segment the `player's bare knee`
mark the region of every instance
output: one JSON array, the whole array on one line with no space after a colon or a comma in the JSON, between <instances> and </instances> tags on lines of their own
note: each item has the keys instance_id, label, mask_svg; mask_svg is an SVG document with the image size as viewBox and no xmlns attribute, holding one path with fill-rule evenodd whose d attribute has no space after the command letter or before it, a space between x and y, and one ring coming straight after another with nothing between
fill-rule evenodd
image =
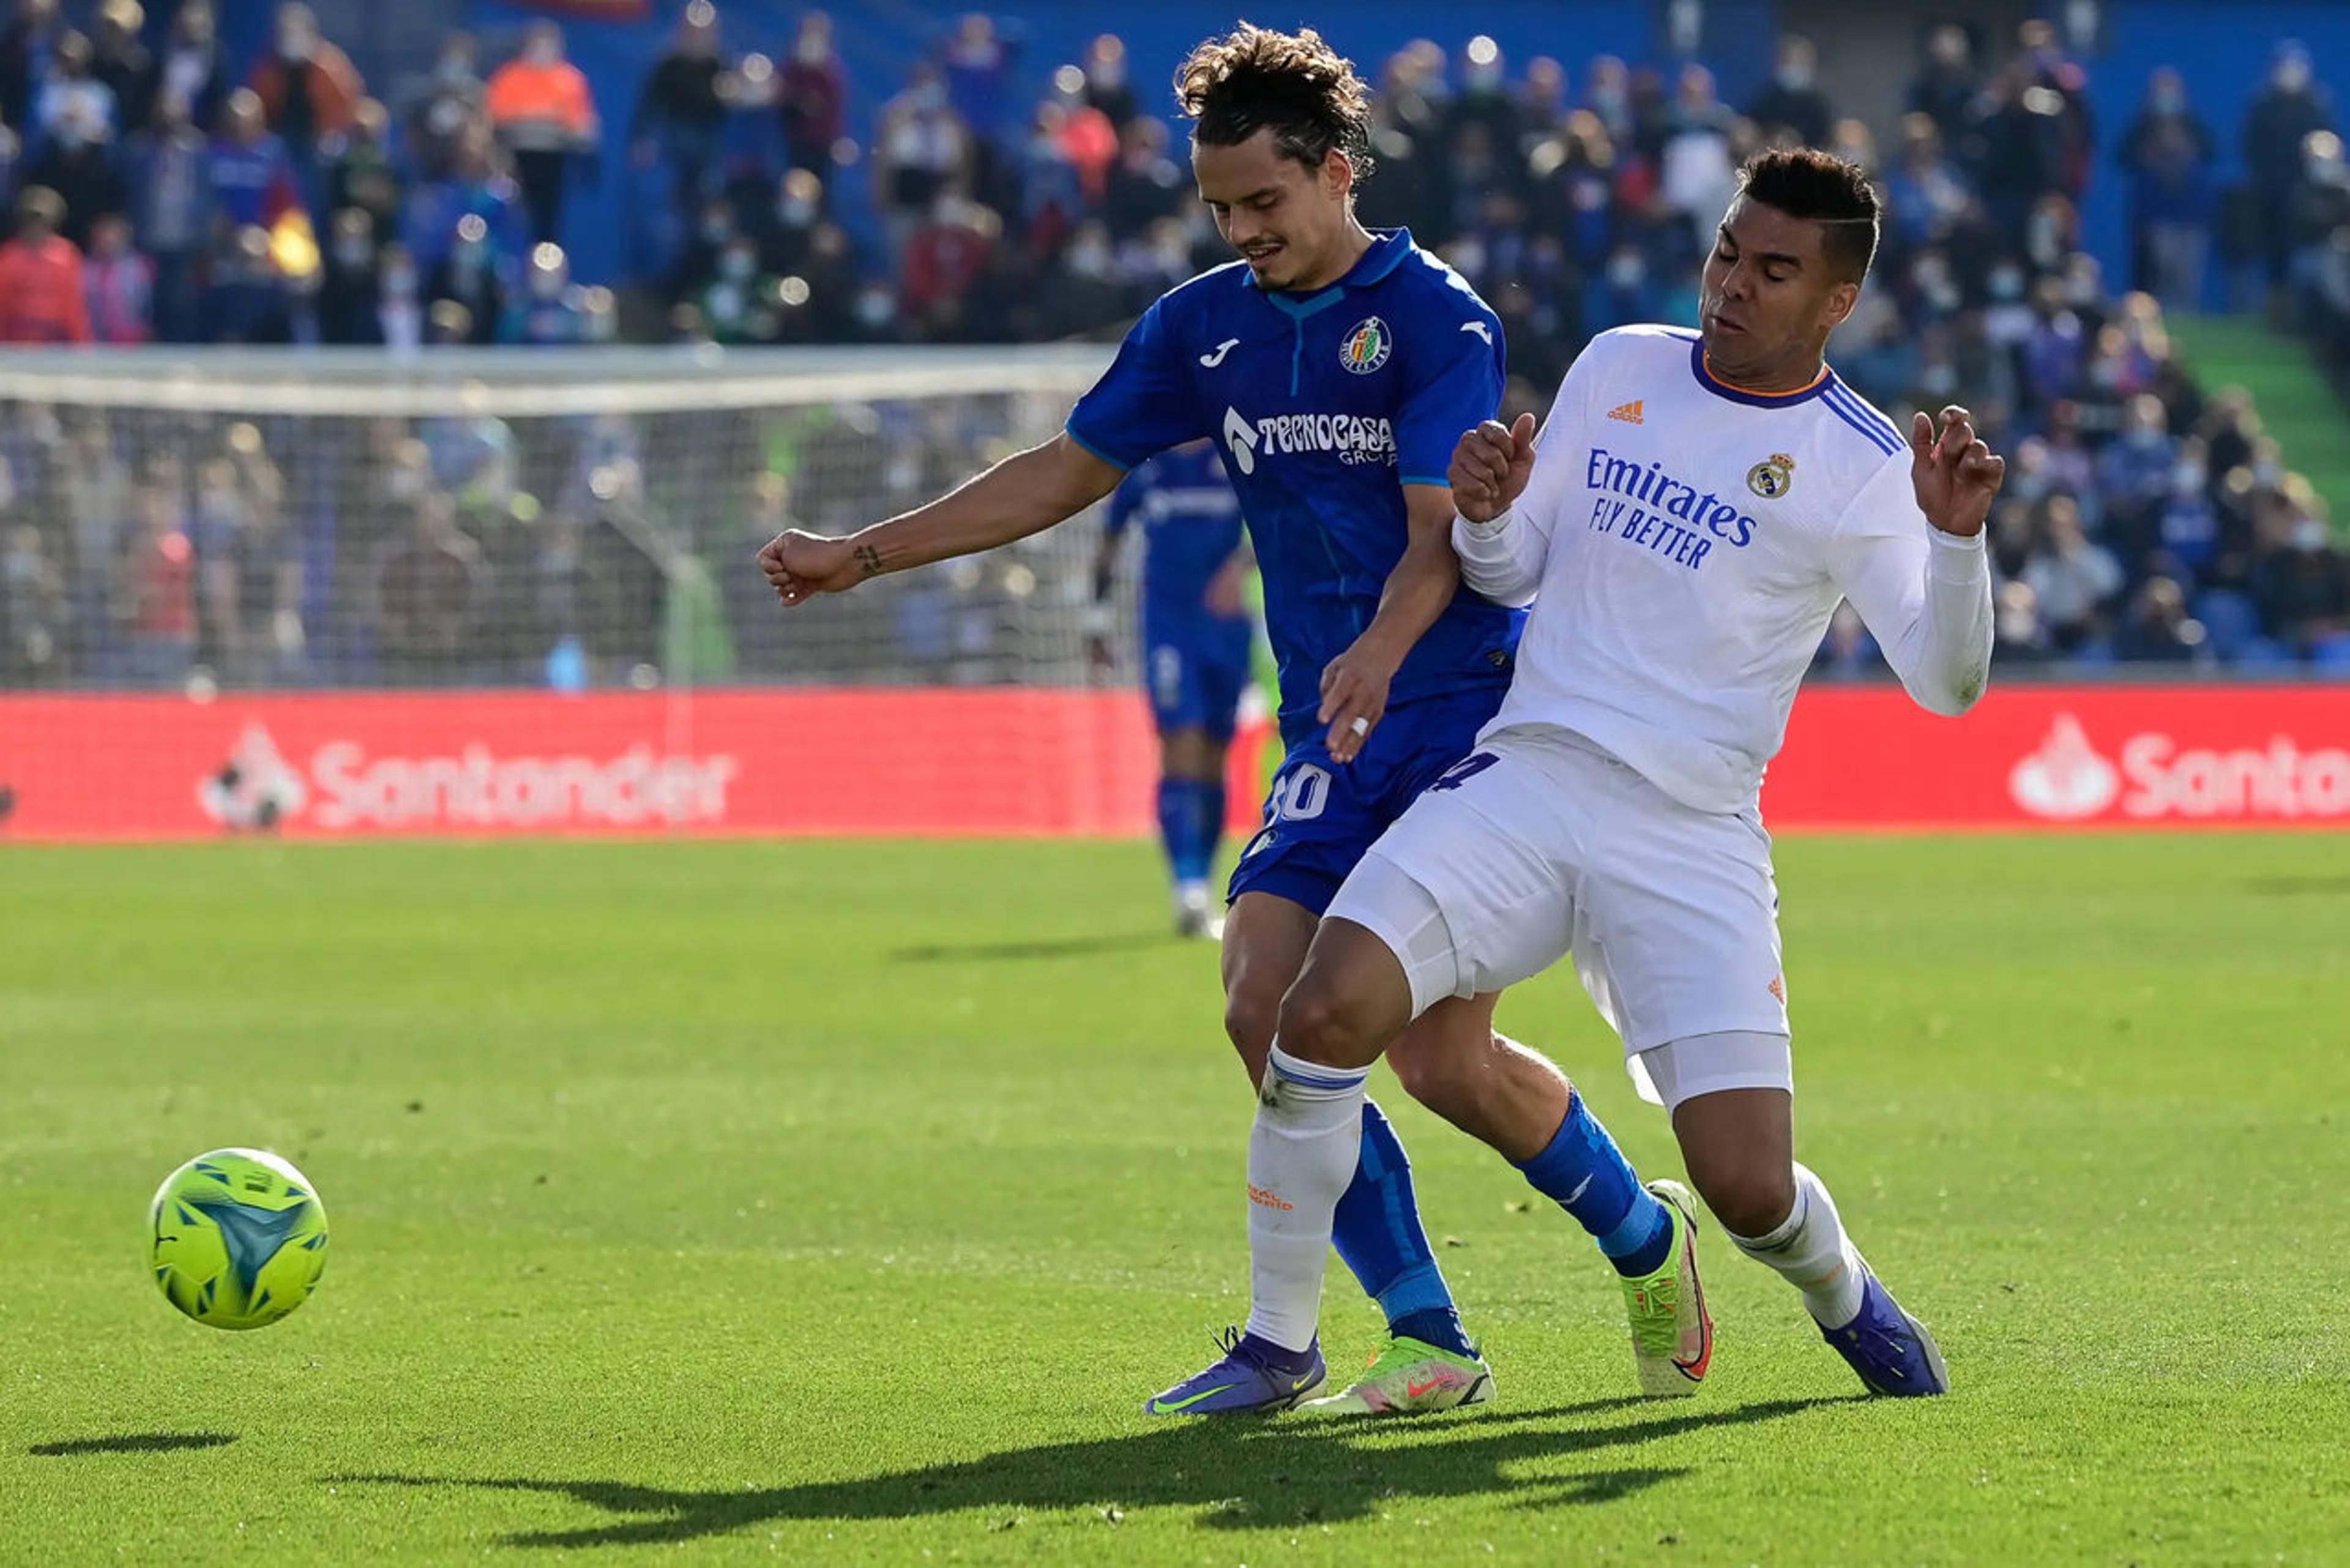
<instances>
[{"instance_id":1,"label":"player's bare knee","mask_svg":"<svg viewBox=\"0 0 2350 1568\"><path fill-rule=\"evenodd\" d=\"M1279 1018L1280 1001L1277 993L1266 994L1263 988L1240 988L1227 995L1224 1014L1224 1029L1253 1082L1262 1075Z\"/></svg>"},{"instance_id":2,"label":"player's bare knee","mask_svg":"<svg viewBox=\"0 0 2350 1568\"><path fill-rule=\"evenodd\" d=\"M1750 1237L1765 1236L1784 1221L1794 1207L1795 1189L1792 1165L1749 1159L1693 1158L1685 1149L1685 1158L1693 1185L1717 1220L1731 1235Z\"/></svg>"},{"instance_id":3,"label":"player's bare knee","mask_svg":"<svg viewBox=\"0 0 2350 1568\"><path fill-rule=\"evenodd\" d=\"M1331 1066L1352 1067L1366 1065L1375 1059L1383 1042L1373 1040L1367 1018L1326 975L1310 967L1283 999L1275 1034L1284 1051L1299 1059Z\"/></svg>"}]
</instances>

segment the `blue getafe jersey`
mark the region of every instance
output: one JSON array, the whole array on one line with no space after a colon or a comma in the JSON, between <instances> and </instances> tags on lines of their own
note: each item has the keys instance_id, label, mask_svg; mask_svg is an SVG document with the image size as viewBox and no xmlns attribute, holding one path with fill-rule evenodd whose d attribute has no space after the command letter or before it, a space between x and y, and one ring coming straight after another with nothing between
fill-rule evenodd
<instances>
[{"instance_id":1,"label":"blue getafe jersey","mask_svg":"<svg viewBox=\"0 0 2350 1568\"><path fill-rule=\"evenodd\" d=\"M1129 474L1113 496L1107 528L1114 537L1139 522L1143 529L1146 553L1142 590L1144 622L1170 626L1213 618L1204 606L1210 584L1239 548L1243 527L1241 504L1211 449L1202 442L1160 454Z\"/></svg>"},{"instance_id":2,"label":"blue getafe jersey","mask_svg":"<svg viewBox=\"0 0 2350 1568\"><path fill-rule=\"evenodd\" d=\"M1503 348L1499 320L1459 275L1398 231L1382 234L1342 281L1308 296L1261 289L1241 262L1210 271L1160 297L1129 332L1112 367L1070 414L1069 434L1104 460L1128 469L1165 448L1211 437L1243 504L1263 581L1268 635L1279 666L1283 732L1293 738L1311 727L1323 669L1368 626L1408 537L1402 483L1442 484L1460 434L1497 412L1503 384ZM1390 689L1390 703L1471 690L1496 693L1506 682L1523 618L1463 589L1406 657Z\"/></svg>"}]
</instances>

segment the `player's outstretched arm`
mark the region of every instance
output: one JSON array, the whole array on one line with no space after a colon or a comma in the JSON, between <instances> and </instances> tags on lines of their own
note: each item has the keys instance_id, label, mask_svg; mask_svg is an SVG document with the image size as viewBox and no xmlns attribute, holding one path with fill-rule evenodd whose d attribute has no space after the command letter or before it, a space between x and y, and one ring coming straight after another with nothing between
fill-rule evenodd
<instances>
[{"instance_id":1,"label":"player's outstretched arm","mask_svg":"<svg viewBox=\"0 0 2350 1568\"><path fill-rule=\"evenodd\" d=\"M759 566L785 605L795 605L816 594L844 592L872 576L986 550L1044 530L1080 512L1118 486L1124 471L1087 451L1064 431L1048 441L1003 460L941 498L845 537L825 537L793 529L779 535L757 554Z\"/></svg>"},{"instance_id":2,"label":"player's outstretched arm","mask_svg":"<svg viewBox=\"0 0 2350 1568\"><path fill-rule=\"evenodd\" d=\"M1451 604L1461 580L1459 564L1448 542L1455 506L1448 486L1408 483L1401 488L1406 501L1409 537L1405 550L1387 579L1375 618L1355 641L1326 667L1321 681L1320 720L1330 726L1326 744L1335 762L1351 763L1383 716L1392 678L1411 648Z\"/></svg>"},{"instance_id":3,"label":"player's outstretched arm","mask_svg":"<svg viewBox=\"0 0 2350 1568\"><path fill-rule=\"evenodd\" d=\"M1906 497L1898 467L1890 462L1856 499L1845 523L1839 581L1914 700L1932 712L1952 717L1969 709L1986 688L1992 644L1992 603L1983 524L2003 482L2004 462L1976 437L1969 410L1954 404L1942 410L1938 438L1934 421L1921 411L1913 418ZM1916 527L1918 514L1929 526Z\"/></svg>"}]
</instances>

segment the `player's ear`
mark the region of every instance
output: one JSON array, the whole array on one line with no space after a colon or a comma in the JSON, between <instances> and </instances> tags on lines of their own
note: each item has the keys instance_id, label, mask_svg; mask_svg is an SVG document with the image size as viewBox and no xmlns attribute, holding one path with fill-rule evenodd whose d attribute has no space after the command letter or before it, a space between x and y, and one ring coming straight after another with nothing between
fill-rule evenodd
<instances>
[{"instance_id":1,"label":"player's ear","mask_svg":"<svg viewBox=\"0 0 2350 1568\"><path fill-rule=\"evenodd\" d=\"M1350 192L1355 179L1351 161L1341 149L1334 147L1326 152L1320 171L1320 180L1326 193L1335 198L1343 198Z\"/></svg>"},{"instance_id":2,"label":"player's ear","mask_svg":"<svg viewBox=\"0 0 2350 1568\"><path fill-rule=\"evenodd\" d=\"M1860 283L1846 281L1835 285L1827 296L1825 317L1826 326L1831 332L1844 323L1856 305L1861 290Z\"/></svg>"}]
</instances>

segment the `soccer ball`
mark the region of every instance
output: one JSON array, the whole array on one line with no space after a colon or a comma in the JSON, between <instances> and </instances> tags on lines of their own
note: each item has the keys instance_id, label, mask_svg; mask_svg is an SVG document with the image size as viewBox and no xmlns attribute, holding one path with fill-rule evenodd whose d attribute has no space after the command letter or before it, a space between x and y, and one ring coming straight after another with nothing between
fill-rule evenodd
<instances>
[{"instance_id":1,"label":"soccer ball","mask_svg":"<svg viewBox=\"0 0 2350 1568\"><path fill-rule=\"evenodd\" d=\"M271 1153L247 1148L224 1148L198 1157L173 1172L158 1189L151 1210L151 1262L157 1282L172 1305L199 1323L221 1329L240 1330L267 1326L293 1311L312 1293L324 1266L328 1220L310 1182L288 1162Z\"/></svg>"}]
</instances>

